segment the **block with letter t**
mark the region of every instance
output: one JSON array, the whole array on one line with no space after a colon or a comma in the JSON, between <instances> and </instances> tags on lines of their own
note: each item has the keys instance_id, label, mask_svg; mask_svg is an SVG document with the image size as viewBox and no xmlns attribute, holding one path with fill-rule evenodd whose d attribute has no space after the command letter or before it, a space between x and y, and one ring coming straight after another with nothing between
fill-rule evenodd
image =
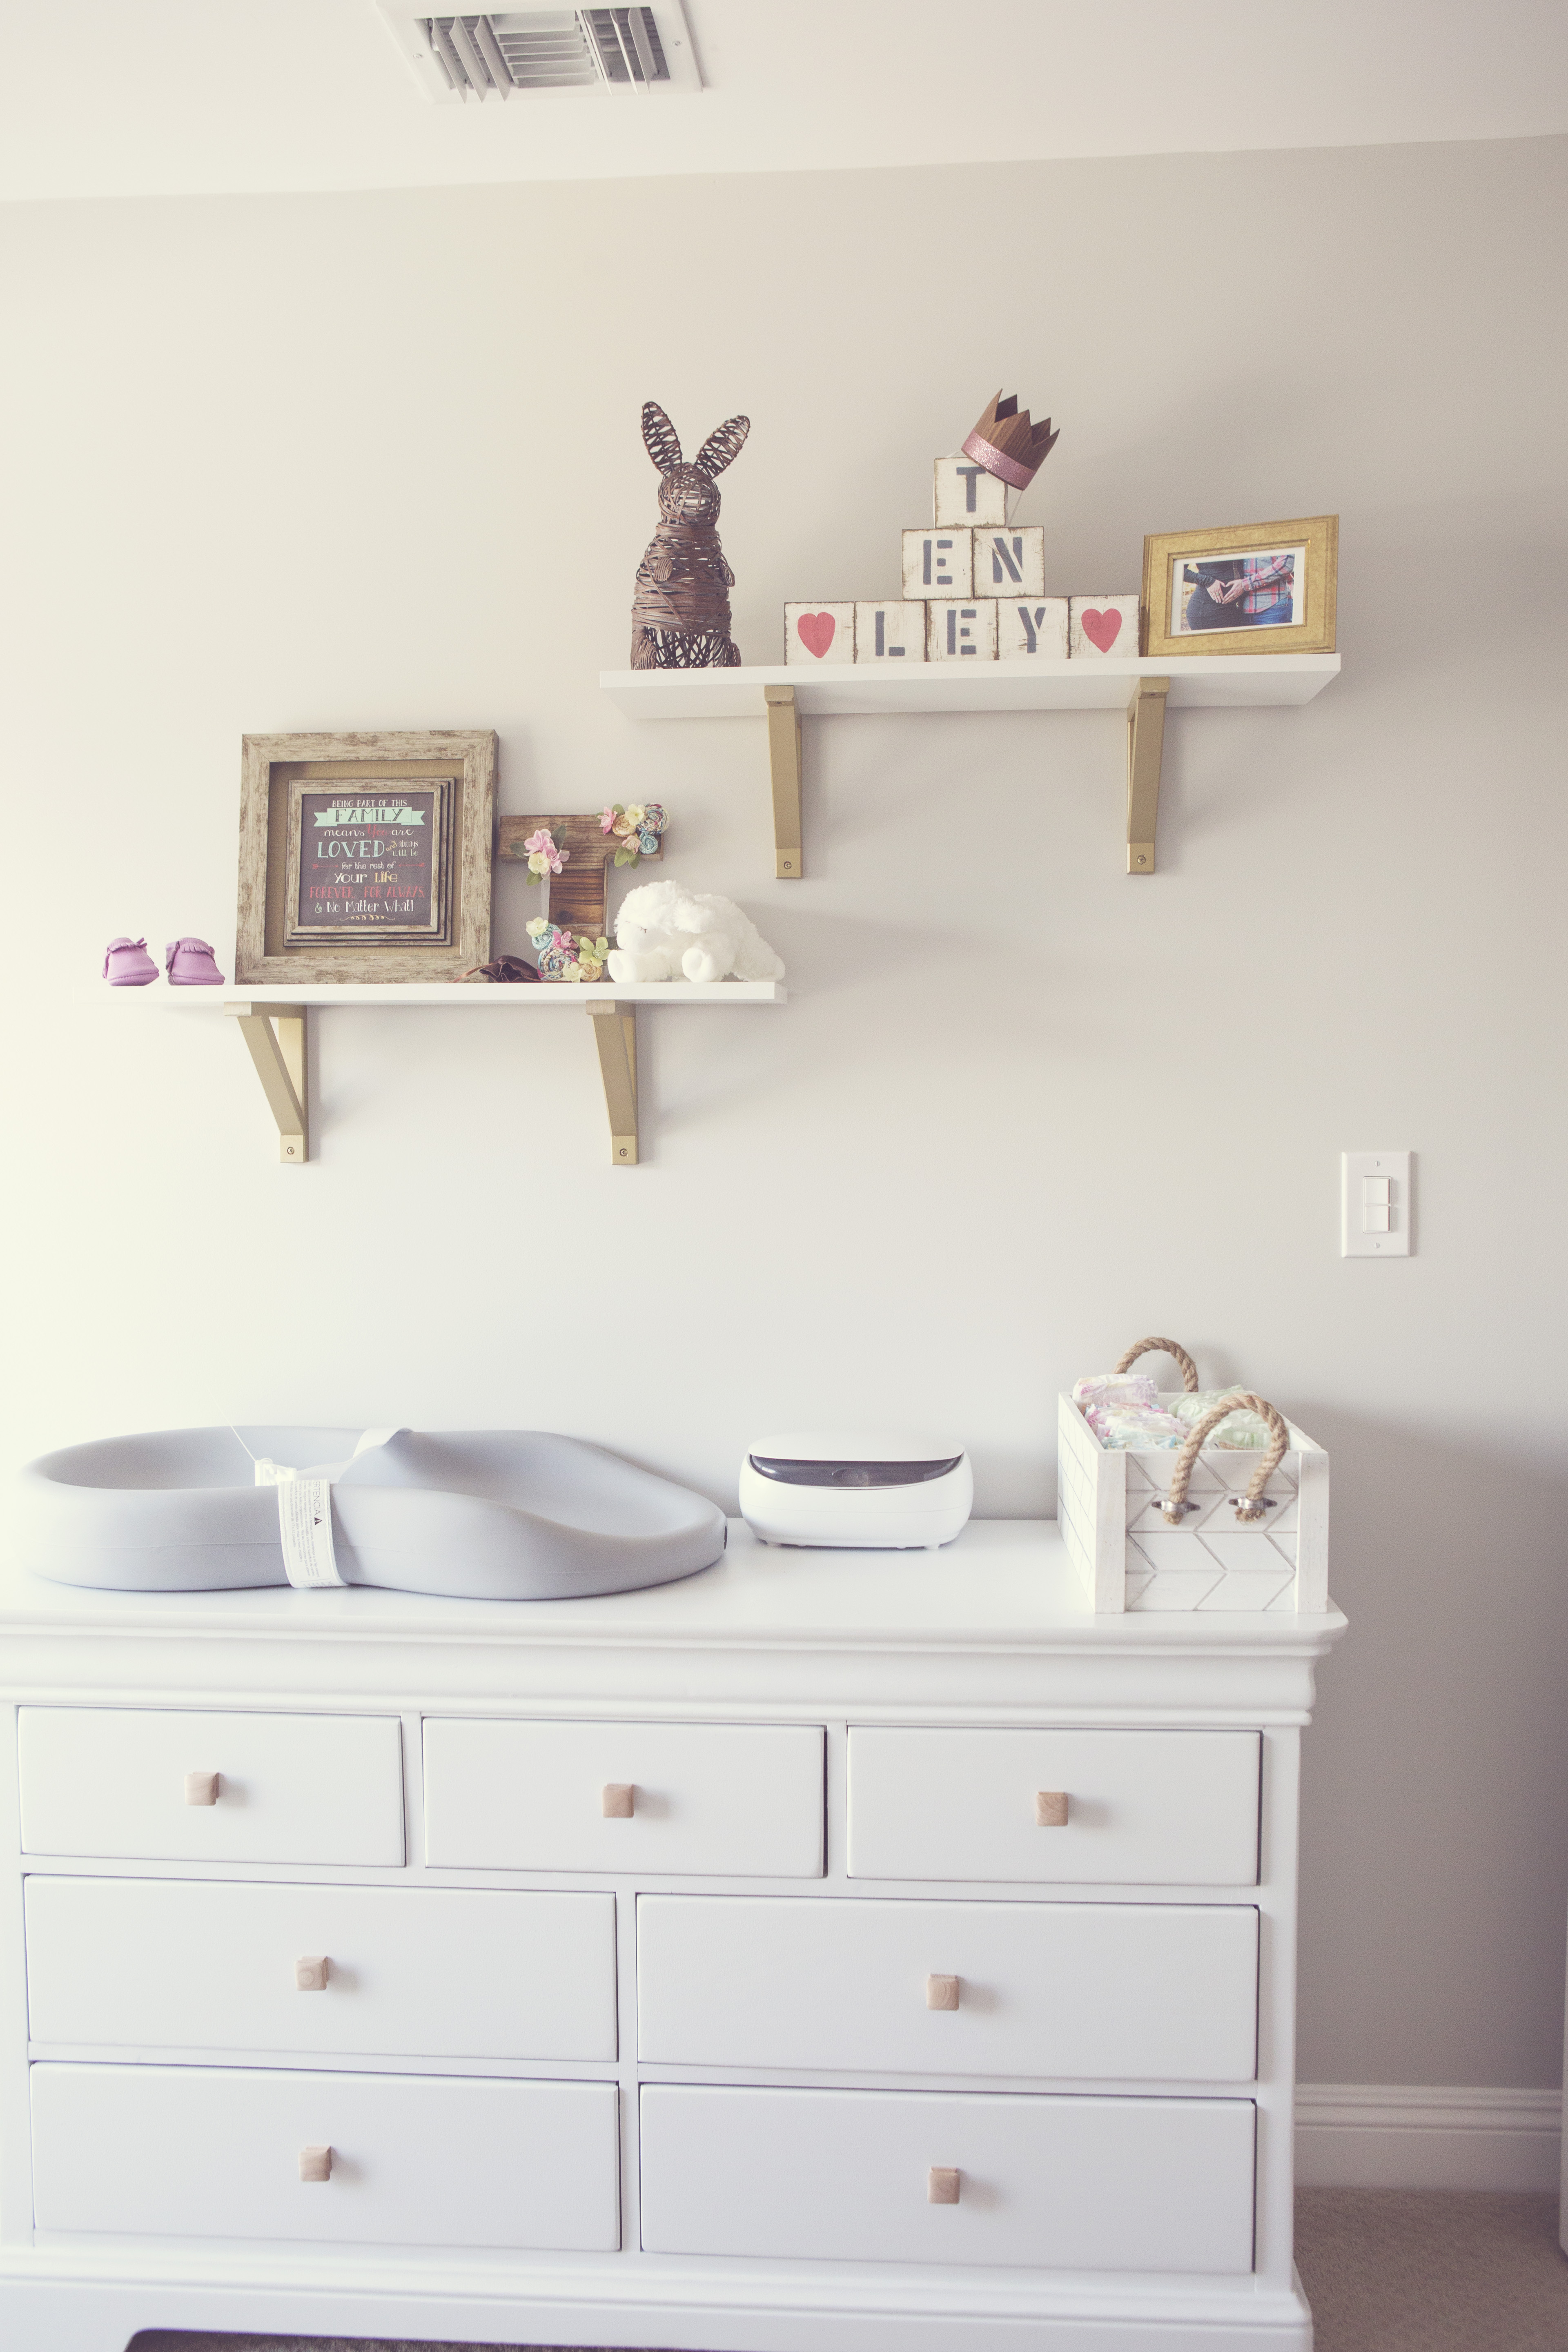
<instances>
[{"instance_id":1,"label":"block with letter t","mask_svg":"<svg viewBox=\"0 0 1568 2352\"><path fill-rule=\"evenodd\" d=\"M971 458L959 455L935 460L933 521L938 526L1002 526L1007 522L1010 494L1006 484Z\"/></svg>"}]
</instances>

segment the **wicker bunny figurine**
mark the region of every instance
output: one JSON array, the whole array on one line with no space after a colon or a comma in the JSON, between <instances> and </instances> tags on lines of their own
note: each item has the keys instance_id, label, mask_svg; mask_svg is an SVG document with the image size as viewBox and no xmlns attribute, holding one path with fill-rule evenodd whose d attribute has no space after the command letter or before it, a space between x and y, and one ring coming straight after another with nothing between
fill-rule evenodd
<instances>
[{"instance_id":1,"label":"wicker bunny figurine","mask_svg":"<svg viewBox=\"0 0 1568 2352\"><path fill-rule=\"evenodd\" d=\"M727 420L709 436L690 464L683 462L679 439L661 406L648 401L642 411L643 439L661 478L659 492L660 523L637 571L634 597L631 666L636 668L740 666L742 656L731 635L729 593L734 577L724 560L716 524L721 499L714 479L738 455L749 432L749 418L738 415Z\"/></svg>"}]
</instances>

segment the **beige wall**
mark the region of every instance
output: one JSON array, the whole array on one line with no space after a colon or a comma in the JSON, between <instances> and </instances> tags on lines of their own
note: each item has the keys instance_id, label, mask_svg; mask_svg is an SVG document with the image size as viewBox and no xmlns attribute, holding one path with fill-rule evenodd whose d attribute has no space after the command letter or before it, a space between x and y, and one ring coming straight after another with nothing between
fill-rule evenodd
<instances>
[{"instance_id":1,"label":"beige wall","mask_svg":"<svg viewBox=\"0 0 1568 2352\"><path fill-rule=\"evenodd\" d=\"M16 1354L6 1434L17 1454L121 1427L252 1417L541 1425L594 1435L732 1502L742 1444L779 1423L914 1419L967 1440L988 1515L1050 1510L1054 1392L1151 1327L1184 1337L1214 1380L1247 1376L1333 1449L1335 1591L1353 1620L1308 1747L1302 2073L1318 2080L1544 2084L1559 2055L1568 1802L1562 1319L1563 142L406 194L13 207L0 215L7 363L0 378L0 572ZM1173 718L1156 880L1122 876L1121 721L1100 715L810 725L806 883L773 882L761 731L747 723L636 730L595 694L595 671L625 661L631 576L656 515L637 406L657 394L690 441L742 407L753 438L723 486L739 640L752 661L778 657L783 601L891 592L900 527L925 519L930 457L959 438L1000 379L1056 415L1063 437L1023 512L1047 525L1052 589L1133 590L1146 529L1339 510L1342 679L1308 710ZM96 982L110 932L229 934L241 730L344 726L496 726L508 808L654 795L673 811L671 871L740 897L791 966L787 1010L666 1013L645 1022L647 1164L615 1172L584 1022L338 1013L321 1026L320 1161L283 1172L238 1039L222 1024ZM1341 1263L1335 1192L1342 1147L1419 1152L1419 1253L1410 1263ZM516 946L531 906L513 876L498 892L500 944Z\"/></svg>"}]
</instances>

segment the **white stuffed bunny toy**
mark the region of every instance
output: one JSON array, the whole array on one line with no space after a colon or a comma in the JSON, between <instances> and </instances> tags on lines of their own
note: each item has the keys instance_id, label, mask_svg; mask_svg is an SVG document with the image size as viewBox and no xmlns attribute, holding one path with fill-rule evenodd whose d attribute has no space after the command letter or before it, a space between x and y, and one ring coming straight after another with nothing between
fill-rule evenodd
<instances>
[{"instance_id":1,"label":"white stuffed bunny toy","mask_svg":"<svg viewBox=\"0 0 1568 2352\"><path fill-rule=\"evenodd\" d=\"M689 890L674 879L662 879L630 890L622 905L616 924L616 948L607 955L608 976L618 983L681 978L700 982L716 982L731 973L741 981L774 981L783 978L785 967L741 908L724 898Z\"/></svg>"}]
</instances>

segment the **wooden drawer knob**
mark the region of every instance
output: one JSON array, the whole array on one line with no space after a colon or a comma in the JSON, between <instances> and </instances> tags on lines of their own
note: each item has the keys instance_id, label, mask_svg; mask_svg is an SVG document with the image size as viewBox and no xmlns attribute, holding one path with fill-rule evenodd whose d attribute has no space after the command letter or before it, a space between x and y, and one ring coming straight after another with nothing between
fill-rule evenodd
<instances>
[{"instance_id":1,"label":"wooden drawer knob","mask_svg":"<svg viewBox=\"0 0 1568 2352\"><path fill-rule=\"evenodd\" d=\"M961 2175L958 2168L940 2168L932 2167L928 2171L928 2203L955 2205L960 2201Z\"/></svg>"},{"instance_id":2,"label":"wooden drawer knob","mask_svg":"<svg viewBox=\"0 0 1568 2352\"><path fill-rule=\"evenodd\" d=\"M331 2179L332 2151L330 2146L309 2146L300 2150L299 2158L299 2176L301 2182L325 2182Z\"/></svg>"},{"instance_id":3,"label":"wooden drawer knob","mask_svg":"<svg viewBox=\"0 0 1568 2352\"><path fill-rule=\"evenodd\" d=\"M604 1785L602 1791L602 1813L605 1818L624 1819L633 1817L635 1809L635 1784L608 1783Z\"/></svg>"},{"instance_id":4,"label":"wooden drawer knob","mask_svg":"<svg viewBox=\"0 0 1568 2352\"><path fill-rule=\"evenodd\" d=\"M192 1771L184 1775L184 1802L190 1806L215 1806L219 1797L220 1775L215 1771Z\"/></svg>"},{"instance_id":5,"label":"wooden drawer knob","mask_svg":"<svg viewBox=\"0 0 1568 2352\"><path fill-rule=\"evenodd\" d=\"M299 1958L295 1965L295 1978L296 1989L304 1991L324 1990L327 1985L329 1963L326 1956Z\"/></svg>"},{"instance_id":6,"label":"wooden drawer knob","mask_svg":"<svg viewBox=\"0 0 1568 2352\"><path fill-rule=\"evenodd\" d=\"M960 2005L960 1979L957 1975L930 1974L926 1980L926 2003L928 2010L956 2011Z\"/></svg>"},{"instance_id":7,"label":"wooden drawer knob","mask_svg":"<svg viewBox=\"0 0 1568 2352\"><path fill-rule=\"evenodd\" d=\"M1067 1792L1054 1791L1037 1791L1035 1802L1037 1825L1050 1828L1068 1825L1068 1797Z\"/></svg>"}]
</instances>

